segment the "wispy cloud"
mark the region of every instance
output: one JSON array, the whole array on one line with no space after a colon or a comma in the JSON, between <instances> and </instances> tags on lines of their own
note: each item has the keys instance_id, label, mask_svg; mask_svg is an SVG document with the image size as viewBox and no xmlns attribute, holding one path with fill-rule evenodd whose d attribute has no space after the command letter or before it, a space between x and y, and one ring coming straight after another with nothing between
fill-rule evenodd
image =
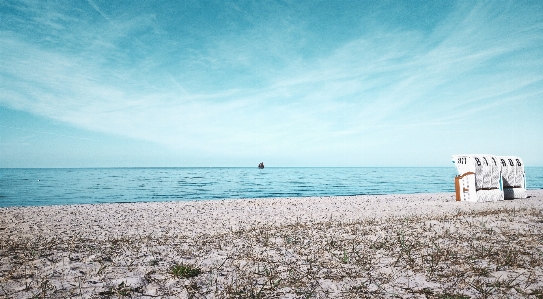
<instances>
[{"instance_id":1,"label":"wispy cloud","mask_svg":"<svg viewBox=\"0 0 543 299\"><path fill-rule=\"evenodd\" d=\"M107 22L96 21L92 16L74 21L73 12L54 8L39 9L26 2L24 8L34 24L50 33L54 42L36 42L27 35L7 30L0 31L1 70L0 104L65 122L82 128L150 141L189 152L215 154L247 155L321 151L343 147L362 149L396 140L396 131L433 130L463 122L477 123L485 120L484 111L509 105L543 93L543 52L543 26L537 19L537 12L519 11L516 4L460 6L438 26L427 32L383 24L375 26L336 46L316 50L320 45L306 24L290 16L268 19L248 14L245 19L248 25L227 35L202 36L187 40L170 35L153 13L128 18L108 15L92 0L87 0L88 8ZM526 13L537 21L526 21ZM84 6L76 9L89 12Z\"/></svg>"},{"instance_id":2,"label":"wispy cloud","mask_svg":"<svg viewBox=\"0 0 543 299\"><path fill-rule=\"evenodd\" d=\"M95 2L91 0L87 0L88 4L97 12L105 19L106 19L108 22L113 23L111 19L105 14L104 14L96 4Z\"/></svg>"}]
</instances>

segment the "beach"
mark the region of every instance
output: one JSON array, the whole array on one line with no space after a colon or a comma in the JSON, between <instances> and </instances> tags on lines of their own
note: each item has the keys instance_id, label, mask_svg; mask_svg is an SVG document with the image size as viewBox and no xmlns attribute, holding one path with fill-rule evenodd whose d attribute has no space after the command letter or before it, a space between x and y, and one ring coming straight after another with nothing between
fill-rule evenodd
<instances>
[{"instance_id":1,"label":"beach","mask_svg":"<svg viewBox=\"0 0 543 299\"><path fill-rule=\"evenodd\" d=\"M454 193L251 199L45 206L0 208L0 298L56 298L71 297L94 298L124 297L143 298L368 298L382 297L447 298L513 297L526 298L542 298L543 289L543 190L527 190L529 198L485 203L456 202Z\"/></svg>"}]
</instances>

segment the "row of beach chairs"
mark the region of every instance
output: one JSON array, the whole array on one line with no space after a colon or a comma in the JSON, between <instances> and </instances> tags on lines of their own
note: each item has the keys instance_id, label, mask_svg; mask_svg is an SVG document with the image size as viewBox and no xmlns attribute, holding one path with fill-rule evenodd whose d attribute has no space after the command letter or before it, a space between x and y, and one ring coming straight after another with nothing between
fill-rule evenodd
<instances>
[{"instance_id":1,"label":"row of beach chairs","mask_svg":"<svg viewBox=\"0 0 543 299\"><path fill-rule=\"evenodd\" d=\"M521 158L514 156L472 155L453 155L453 163L455 164L458 174L455 178L456 201L484 202L518 198L526 198L526 177L524 168L524 164Z\"/></svg>"}]
</instances>

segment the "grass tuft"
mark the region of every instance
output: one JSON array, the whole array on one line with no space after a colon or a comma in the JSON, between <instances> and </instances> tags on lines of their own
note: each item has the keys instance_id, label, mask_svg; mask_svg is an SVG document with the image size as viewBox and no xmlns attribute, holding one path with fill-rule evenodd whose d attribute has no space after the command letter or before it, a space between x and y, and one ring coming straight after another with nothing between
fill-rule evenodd
<instances>
[{"instance_id":1,"label":"grass tuft","mask_svg":"<svg viewBox=\"0 0 543 299\"><path fill-rule=\"evenodd\" d=\"M170 273L176 277L177 278L192 278L197 276L201 274L202 273L201 269L189 264L185 264L181 263L182 264L175 264L175 265L171 267Z\"/></svg>"}]
</instances>

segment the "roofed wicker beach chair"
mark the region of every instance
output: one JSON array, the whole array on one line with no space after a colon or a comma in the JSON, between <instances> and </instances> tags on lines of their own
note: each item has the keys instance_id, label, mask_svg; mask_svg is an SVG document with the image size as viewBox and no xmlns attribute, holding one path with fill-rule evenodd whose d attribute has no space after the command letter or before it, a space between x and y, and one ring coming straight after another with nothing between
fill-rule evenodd
<instances>
[{"instance_id":1,"label":"roofed wicker beach chair","mask_svg":"<svg viewBox=\"0 0 543 299\"><path fill-rule=\"evenodd\" d=\"M521 158L513 156L502 156L498 157L502 167L502 172L501 173L503 185L504 199L527 198L526 189L526 177L523 162Z\"/></svg>"},{"instance_id":2,"label":"roofed wicker beach chair","mask_svg":"<svg viewBox=\"0 0 543 299\"><path fill-rule=\"evenodd\" d=\"M459 174L455 178L456 201L460 201L483 202L504 200L504 195L501 177L502 164L499 157L491 155L453 155L453 161Z\"/></svg>"}]
</instances>

